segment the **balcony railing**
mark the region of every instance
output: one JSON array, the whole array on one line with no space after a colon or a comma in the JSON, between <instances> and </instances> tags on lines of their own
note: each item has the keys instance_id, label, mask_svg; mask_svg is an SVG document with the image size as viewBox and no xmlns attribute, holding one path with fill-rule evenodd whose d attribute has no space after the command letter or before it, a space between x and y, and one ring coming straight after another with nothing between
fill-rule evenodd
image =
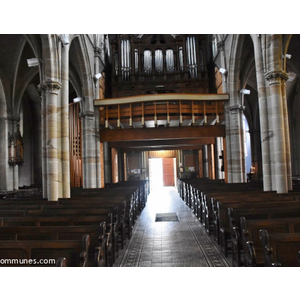
<instances>
[{"instance_id":1,"label":"balcony railing","mask_svg":"<svg viewBox=\"0 0 300 300\"><path fill-rule=\"evenodd\" d=\"M130 128L157 127L162 126L166 127L210 125L216 125L224 123L224 102L229 99L227 94L154 94L152 95L146 95L100 100L95 100L95 105L99 106L100 114L100 127L114 129L118 128Z\"/></svg>"}]
</instances>

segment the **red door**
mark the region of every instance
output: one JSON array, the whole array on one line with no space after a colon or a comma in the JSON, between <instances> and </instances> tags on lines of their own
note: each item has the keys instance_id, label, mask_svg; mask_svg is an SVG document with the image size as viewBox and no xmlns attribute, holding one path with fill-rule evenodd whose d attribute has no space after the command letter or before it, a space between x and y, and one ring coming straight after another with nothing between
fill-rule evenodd
<instances>
[{"instance_id":1,"label":"red door","mask_svg":"<svg viewBox=\"0 0 300 300\"><path fill-rule=\"evenodd\" d=\"M163 158L162 163L163 161L163 186L174 186L174 169L173 158Z\"/></svg>"}]
</instances>

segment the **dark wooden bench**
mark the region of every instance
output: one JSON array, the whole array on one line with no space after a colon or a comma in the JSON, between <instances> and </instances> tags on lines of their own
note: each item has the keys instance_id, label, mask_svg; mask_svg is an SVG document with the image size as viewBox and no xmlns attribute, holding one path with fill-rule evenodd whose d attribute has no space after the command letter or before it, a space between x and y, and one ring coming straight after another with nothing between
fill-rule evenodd
<instances>
[{"instance_id":1,"label":"dark wooden bench","mask_svg":"<svg viewBox=\"0 0 300 300\"><path fill-rule=\"evenodd\" d=\"M250 220L243 217L240 218L241 238L241 243L243 248L244 256L244 266L249 267L264 266L263 251L259 235L259 230L263 229L267 230L269 234L286 233L300 233L300 217L296 218L286 218L272 219Z\"/></svg>"},{"instance_id":2,"label":"dark wooden bench","mask_svg":"<svg viewBox=\"0 0 300 300\"><path fill-rule=\"evenodd\" d=\"M85 235L79 240L57 240L53 241L45 240L28 240L24 241L2 240L0 244L0 256L3 263L1 266L18 266L16 267L25 266L55 266L57 261L61 261L61 258L65 258L68 263L68 266L79 267L84 267L88 266L89 235ZM52 265L47 263L52 262Z\"/></svg>"},{"instance_id":3,"label":"dark wooden bench","mask_svg":"<svg viewBox=\"0 0 300 300\"><path fill-rule=\"evenodd\" d=\"M105 250L106 254L106 259L111 267L114 262L116 258L116 254L113 249L115 249L113 232L114 228L112 224L112 213L107 215L88 216L76 215L52 216L42 215L38 216L16 217L4 217L0 218L0 223L2 227L17 226L82 226L80 225L88 226L92 226L98 228L105 228L106 242L106 246ZM95 235L90 237L92 237L92 242L91 240L93 246L92 250L99 246L99 235Z\"/></svg>"},{"instance_id":4,"label":"dark wooden bench","mask_svg":"<svg viewBox=\"0 0 300 300\"><path fill-rule=\"evenodd\" d=\"M300 233L292 233L272 234L268 234L267 230L262 229L260 232L260 237L263 249L264 261L264 267L279 267L277 266L285 267L299 267L298 258L298 254L300 247Z\"/></svg>"},{"instance_id":5,"label":"dark wooden bench","mask_svg":"<svg viewBox=\"0 0 300 300\"><path fill-rule=\"evenodd\" d=\"M233 266L237 263L237 266L241 266L242 246L241 242L240 219L242 216L250 220L257 219L287 218L297 218L300 214L300 206L284 206L272 207L270 202L269 207L241 207L233 209L232 207L228 208L229 221L230 225L230 233L232 256L232 262Z\"/></svg>"},{"instance_id":6,"label":"dark wooden bench","mask_svg":"<svg viewBox=\"0 0 300 300\"><path fill-rule=\"evenodd\" d=\"M106 255L106 248L107 238L106 233L105 222L102 222L99 227L97 226L43 226L39 227L35 226L18 226L0 227L0 240L69 240L75 240L80 238L84 235L89 235L90 239L89 256L89 266L96 266L100 267L109 266L109 261Z\"/></svg>"}]
</instances>

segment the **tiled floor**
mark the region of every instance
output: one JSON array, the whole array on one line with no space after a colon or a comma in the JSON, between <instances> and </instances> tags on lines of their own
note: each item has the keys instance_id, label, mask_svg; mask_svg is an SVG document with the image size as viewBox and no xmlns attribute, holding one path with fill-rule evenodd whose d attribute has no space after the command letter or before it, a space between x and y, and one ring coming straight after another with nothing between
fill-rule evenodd
<instances>
[{"instance_id":1,"label":"tiled floor","mask_svg":"<svg viewBox=\"0 0 300 300\"><path fill-rule=\"evenodd\" d=\"M230 267L229 263L219 249L218 245L213 240L204 230L203 227L188 207L184 203L179 196L176 189L172 187L165 187L151 191L146 206L140 215L135 225L132 238L123 250L121 250L114 266L117 267ZM178 217L179 221L167 221L155 222L155 218L157 213L176 213Z\"/></svg>"}]
</instances>

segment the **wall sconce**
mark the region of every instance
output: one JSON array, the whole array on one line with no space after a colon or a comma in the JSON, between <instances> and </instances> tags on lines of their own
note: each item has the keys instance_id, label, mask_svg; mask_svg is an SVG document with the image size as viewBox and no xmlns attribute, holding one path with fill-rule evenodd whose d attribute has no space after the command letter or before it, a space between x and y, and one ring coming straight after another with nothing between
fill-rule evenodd
<instances>
[{"instance_id":1,"label":"wall sconce","mask_svg":"<svg viewBox=\"0 0 300 300\"><path fill-rule=\"evenodd\" d=\"M102 74L101 73L97 73L94 77L95 81L99 80L102 76Z\"/></svg>"},{"instance_id":2,"label":"wall sconce","mask_svg":"<svg viewBox=\"0 0 300 300\"><path fill-rule=\"evenodd\" d=\"M241 103L242 109L245 109L244 104L244 95L247 95L245 94L249 95L251 91L247 89L242 89L241 88L240 93L242 96Z\"/></svg>"},{"instance_id":3,"label":"wall sconce","mask_svg":"<svg viewBox=\"0 0 300 300\"><path fill-rule=\"evenodd\" d=\"M40 59L36 58L30 58L32 59L27 59L28 68L29 67L34 67L39 66L40 62L41 62Z\"/></svg>"},{"instance_id":4,"label":"wall sconce","mask_svg":"<svg viewBox=\"0 0 300 300\"><path fill-rule=\"evenodd\" d=\"M240 93L244 95L246 94L250 94L250 90L246 89L242 89L241 88Z\"/></svg>"},{"instance_id":5,"label":"wall sconce","mask_svg":"<svg viewBox=\"0 0 300 300\"><path fill-rule=\"evenodd\" d=\"M222 75L225 75L227 72L228 71L224 68L220 68L219 71Z\"/></svg>"},{"instance_id":6,"label":"wall sconce","mask_svg":"<svg viewBox=\"0 0 300 300\"><path fill-rule=\"evenodd\" d=\"M65 46L69 44L69 40L67 34L62 34L60 35L60 39L61 41L63 46Z\"/></svg>"},{"instance_id":7,"label":"wall sconce","mask_svg":"<svg viewBox=\"0 0 300 300\"><path fill-rule=\"evenodd\" d=\"M73 99L73 103L77 103L82 101L82 97L78 97Z\"/></svg>"},{"instance_id":8,"label":"wall sconce","mask_svg":"<svg viewBox=\"0 0 300 300\"><path fill-rule=\"evenodd\" d=\"M284 58L291 59L292 55L290 54L286 54L282 57Z\"/></svg>"}]
</instances>

